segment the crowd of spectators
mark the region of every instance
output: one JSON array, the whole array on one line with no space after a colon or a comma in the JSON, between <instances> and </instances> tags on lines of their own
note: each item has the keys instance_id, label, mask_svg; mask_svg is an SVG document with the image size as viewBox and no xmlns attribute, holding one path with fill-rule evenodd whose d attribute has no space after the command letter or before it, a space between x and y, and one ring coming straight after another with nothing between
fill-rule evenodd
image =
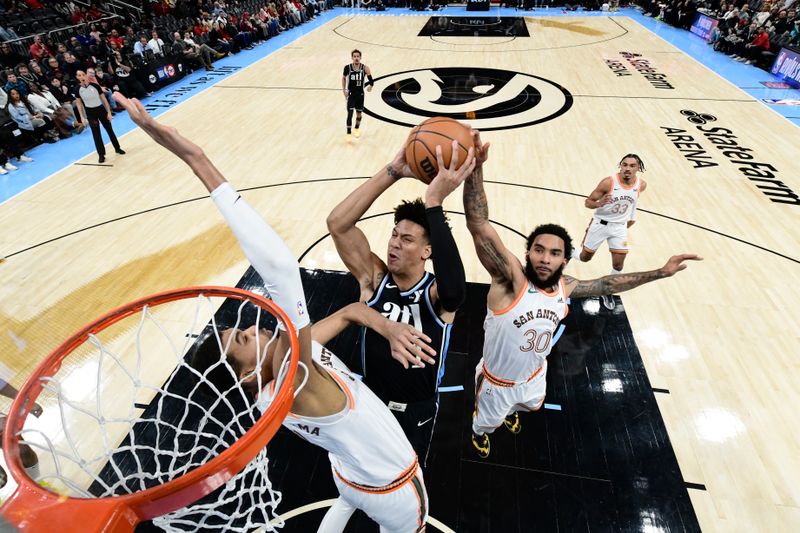
<instances>
[{"instance_id":1,"label":"crowd of spectators","mask_svg":"<svg viewBox=\"0 0 800 533\"><path fill-rule=\"evenodd\" d=\"M23 151L42 142L53 143L80 133L87 127L77 110L78 87L77 72L85 71L90 82L99 85L113 106L112 92L117 90L126 96L142 98L151 95L154 87L150 77L143 74L149 65L176 56L182 57L188 70L205 69L212 70L217 59L249 49L287 30L310 20L329 7L330 0L169 0L136 4L136 0L127 0L134 7L124 12L102 3L85 5L63 0L2 0L0 4L0 151L0 175L16 169L9 159L25 162L32 161Z\"/></svg>"},{"instance_id":2,"label":"crowd of spectators","mask_svg":"<svg viewBox=\"0 0 800 533\"><path fill-rule=\"evenodd\" d=\"M719 20L709 44L716 50L729 56L735 60L769 69L777 53L783 47L797 47L800 43L800 19L797 14L797 5L799 0L754 0L750 2L743 0L671 0L667 1L655 0L640 0L640 4L646 14L670 24L688 30L699 12Z\"/></svg>"}]
</instances>

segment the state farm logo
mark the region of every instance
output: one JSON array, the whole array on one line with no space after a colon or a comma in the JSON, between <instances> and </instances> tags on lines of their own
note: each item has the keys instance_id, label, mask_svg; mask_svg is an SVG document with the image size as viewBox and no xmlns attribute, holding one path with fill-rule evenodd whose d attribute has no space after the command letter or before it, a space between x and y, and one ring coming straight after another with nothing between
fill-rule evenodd
<instances>
[{"instance_id":1,"label":"state farm logo","mask_svg":"<svg viewBox=\"0 0 800 533\"><path fill-rule=\"evenodd\" d=\"M551 120L567 112L573 104L573 97L566 89L552 81L528 74L504 70L484 68L458 68L444 67L408 71L392 74L375 79L373 90L366 103L365 112L373 117L395 124L412 127L433 116L445 116L460 120L468 120L472 127L485 131L508 129L533 125Z\"/></svg>"}]
</instances>

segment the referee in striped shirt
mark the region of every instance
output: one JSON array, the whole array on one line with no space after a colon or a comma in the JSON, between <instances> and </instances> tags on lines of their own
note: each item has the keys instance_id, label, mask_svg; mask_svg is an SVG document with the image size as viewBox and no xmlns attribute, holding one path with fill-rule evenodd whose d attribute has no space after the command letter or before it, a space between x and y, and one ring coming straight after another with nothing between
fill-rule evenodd
<instances>
[{"instance_id":1,"label":"referee in striped shirt","mask_svg":"<svg viewBox=\"0 0 800 533\"><path fill-rule=\"evenodd\" d=\"M111 125L112 115L109 103L101 87L95 83L90 82L87 75L84 71L78 70L76 76L79 82L78 93L76 101L83 124L88 123L91 129L96 149L99 156L99 163L105 163L105 149L100 130L101 123L108 134L117 154L126 154L121 148Z\"/></svg>"}]
</instances>

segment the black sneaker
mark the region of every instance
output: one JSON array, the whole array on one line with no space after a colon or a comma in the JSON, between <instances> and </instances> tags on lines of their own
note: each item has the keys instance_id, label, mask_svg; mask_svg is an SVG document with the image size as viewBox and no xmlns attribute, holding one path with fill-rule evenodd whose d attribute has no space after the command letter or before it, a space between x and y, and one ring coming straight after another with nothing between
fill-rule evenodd
<instances>
[{"instance_id":1,"label":"black sneaker","mask_svg":"<svg viewBox=\"0 0 800 533\"><path fill-rule=\"evenodd\" d=\"M106 156L102 155L100 156L99 157L99 163L101 164L105 162L105 157Z\"/></svg>"},{"instance_id":2,"label":"black sneaker","mask_svg":"<svg viewBox=\"0 0 800 533\"><path fill-rule=\"evenodd\" d=\"M121 149L116 149L118 150L115 150L117 154L121 155L125 155L126 153L125 151Z\"/></svg>"}]
</instances>

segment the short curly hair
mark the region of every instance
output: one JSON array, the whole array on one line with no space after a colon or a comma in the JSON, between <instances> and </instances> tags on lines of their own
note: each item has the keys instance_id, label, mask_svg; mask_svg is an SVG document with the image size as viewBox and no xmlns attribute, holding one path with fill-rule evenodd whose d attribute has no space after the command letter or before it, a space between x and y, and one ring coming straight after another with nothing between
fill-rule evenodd
<instances>
[{"instance_id":1,"label":"short curly hair","mask_svg":"<svg viewBox=\"0 0 800 533\"><path fill-rule=\"evenodd\" d=\"M536 227L527 238L526 253L530 250L535 238L540 235L545 234L555 235L563 240L565 249L564 254L567 259L571 258L573 250L573 246L571 237L565 228L556 224L543 224Z\"/></svg>"}]
</instances>

